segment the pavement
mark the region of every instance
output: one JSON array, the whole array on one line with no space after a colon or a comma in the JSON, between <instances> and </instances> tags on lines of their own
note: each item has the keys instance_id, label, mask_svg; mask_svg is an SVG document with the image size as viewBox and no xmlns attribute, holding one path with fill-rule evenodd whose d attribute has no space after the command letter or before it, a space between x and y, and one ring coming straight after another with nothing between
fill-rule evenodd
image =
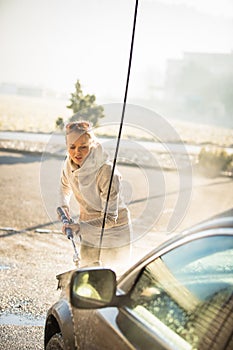
<instances>
[{"instance_id":1,"label":"pavement","mask_svg":"<svg viewBox=\"0 0 233 350\"><path fill-rule=\"evenodd\" d=\"M136 164L140 166L161 167L169 169L174 169L178 166L189 166L190 160L192 164L195 162L202 146L196 145L191 145L173 142L165 142L167 143L127 139L121 139L120 148L118 156L118 162L126 164ZM64 157L66 153L64 135L60 133L47 134L43 133L13 132L2 131L0 134L0 149L4 150L21 151L31 152L45 154L60 157ZM98 139L113 159L116 147L116 139L99 137Z\"/></svg>"},{"instance_id":2,"label":"pavement","mask_svg":"<svg viewBox=\"0 0 233 350\"><path fill-rule=\"evenodd\" d=\"M67 270L74 268L72 259L73 253L70 243L61 233L61 224L54 218L55 196L56 185L54 180L64 154L56 151L64 152L64 147L55 145L49 157L45 150L48 134L43 139L38 135L30 142L29 138L6 141L12 143L10 148L3 149L6 145L1 137L1 144L0 161L1 165L0 180L1 201L0 206L0 293L1 297L0 312L0 350L43 349L43 326L47 310L58 298L56 275ZM181 182L177 172L166 168L134 167L124 164L120 165L125 181L126 196L131 213L138 223L147 226L153 222L152 228L133 243L133 254L135 261L176 232L167 232L167 225L174 211L179 217L177 232L214 216L232 214L233 183L232 178L221 176L214 178L207 178L194 171L190 174L185 172ZM180 191L189 175L192 179L191 183ZM185 200L186 205L181 207Z\"/></svg>"}]
</instances>

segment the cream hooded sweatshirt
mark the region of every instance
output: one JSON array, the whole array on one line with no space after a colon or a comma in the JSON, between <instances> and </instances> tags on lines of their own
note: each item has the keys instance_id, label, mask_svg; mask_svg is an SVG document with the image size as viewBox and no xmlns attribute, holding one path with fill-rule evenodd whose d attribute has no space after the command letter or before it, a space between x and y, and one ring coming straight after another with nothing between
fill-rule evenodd
<instances>
[{"instance_id":1,"label":"cream hooded sweatshirt","mask_svg":"<svg viewBox=\"0 0 233 350\"><path fill-rule=\"evenodd\" d=\"M89 154L80 168L77 168L68 155L65 161L61 177L60 196L61 205L69 207L71 195L73 194L79 204L80 210L80 231L82 231L82 222L97 227L101 227L102 225L103 218L108 190L112 169L112 163L108 160L108 156L99 143L92 147ZM130 224L130 217L129 212L122 199L121 194L121 174L115 169L108 206L108 210L105 223L105 228L112 228Z\"/></svg>"}]
</instances>

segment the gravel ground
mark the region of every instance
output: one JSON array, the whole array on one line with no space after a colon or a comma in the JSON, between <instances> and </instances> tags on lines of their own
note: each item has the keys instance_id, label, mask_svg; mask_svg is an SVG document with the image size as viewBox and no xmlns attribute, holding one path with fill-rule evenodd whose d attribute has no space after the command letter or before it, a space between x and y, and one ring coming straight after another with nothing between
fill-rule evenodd
<instances>
[{"instance_id":1,"label":"gravel ground","mask_svg":"<svg viewBox=\"0 0 233 350\"><path fill-rule=\"evenodd\" d=\"M47 310L59 297L60 293L57 289L56 275L60 273L74 268L72 247L70 243L61 233L57 232L58 225L52 226L42 202L39 177L41 162L40 156L31 154L21 153L0 152L1 169L0 176L1 205L0 218L0 301L0 350L43 349L43 327ZM191 203L181 226L186 227L207 218L232 208L233 189L232 179L220 178L209 180L197 178L193 190ZM143 255L146 251L146 244L151 246L152 234L144 242L138 241L135 245ZM157 226L158 231L163 232L163 226L166 221L169 210L165 210ZM49 229L55 232L45 233L38 233L37 229ZM156 238L153 236L154 242L158 242L165 238L162 234ZM172 179L172 174L168 173L169 179ZM139 191L137 197L143 196Z\"/></svg>"},{"instance_id":2,"label":"gravel ground","mask_svg":"<svg viewBox=\"0 0 233 350\"><path fill-rule=\"evenodd\" d=\"M0 251L0 349L9 350L31 349L35 350L43 349L43 326L47 310L59 297L60 293L57 289L56 275L67 270L74 268L72 257L73 253L69 241L60 233L36 233L36 228L42 226L46 229L53 229L49 224L48 216L42 204L38 176L40 169L40 157L28 154L12 153L0 153L1 164L0 185L1 195L0 238L1 242ZM16 231L9 229L13 227Z\"/></svg>"},{"instance_id":3,"label":"gravel ground","mask_svg":"<svg viewBox=\"0 0 233 350\"><path fill-rule=\"evenodd\" d=\"M9 349L14 350L43 350L43 333L44 332L43 327L17 326L0 325L0 349L3 350ZM20 339L20 344L19 342Z\"/></svg>"}]
</instances>

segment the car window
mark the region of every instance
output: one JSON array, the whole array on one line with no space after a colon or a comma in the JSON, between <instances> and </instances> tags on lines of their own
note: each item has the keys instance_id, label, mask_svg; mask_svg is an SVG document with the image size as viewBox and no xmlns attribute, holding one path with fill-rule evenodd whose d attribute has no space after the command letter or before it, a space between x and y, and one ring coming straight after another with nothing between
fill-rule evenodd
<instances>
[{"instance_id":1,"label":"car window","mask_svg":"<svg viewBox=\"0 0 233 350\"><path fill-rule=\"evenodd\" d=\"M153 331L159 332L165 337L166 341L176 344L179 349L210 349L212 342L216 343L215 335L221 340L221 346L217 349L225 349L224 345L232 332L232 320L228 320L233 308L233 238L225 236L204 238L188 243L169 252L151 262L142 272L131 294L131 312Z\"/></svg>"}]
</instances>

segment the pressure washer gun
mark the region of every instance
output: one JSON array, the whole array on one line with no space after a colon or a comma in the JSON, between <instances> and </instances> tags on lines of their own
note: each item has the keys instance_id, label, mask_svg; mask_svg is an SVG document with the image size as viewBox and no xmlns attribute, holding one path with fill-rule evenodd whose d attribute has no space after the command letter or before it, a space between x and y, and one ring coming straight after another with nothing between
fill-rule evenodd
<instances>
[{"instance_id":1,"label":"pressure washer gun","mask_svg":"<svg viewBox=\"0 0 233 350\"><path fill-rule=\"evenodd\" d=\"M66 235L69 240L71 240L74 250L73 260L76 266L79 267L80 265L80 255L76 246L73 235L72 229L68 227L66 227L65 230ZM68 218L63 208L59 207L57 209L57 213L61 219L62 223L65 225L74 223L73 219L68 219Z\"/></svg>"}]
</instances>

